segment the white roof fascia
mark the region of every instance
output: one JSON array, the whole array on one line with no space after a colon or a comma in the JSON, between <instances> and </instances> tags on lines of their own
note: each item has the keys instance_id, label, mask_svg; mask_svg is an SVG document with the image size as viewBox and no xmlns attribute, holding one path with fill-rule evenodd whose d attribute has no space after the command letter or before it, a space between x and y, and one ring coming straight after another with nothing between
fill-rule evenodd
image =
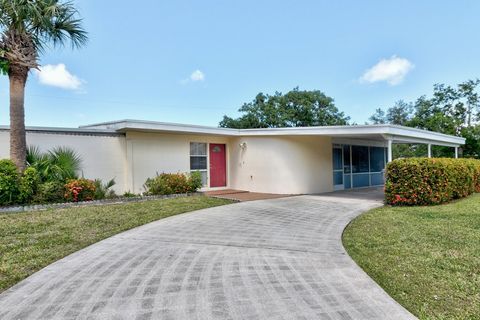
<instances>
[{"instance_id":1,"label":"white roof fascia","mask_svg":"<svg viewBox=\"0 0 480 320\"><path fill-rule=\"evenodd\" d=\"M123 134L114 130L106 129L101 129L79 128L53 127L30 126L25 127L26 132L39 132L44 133L63 134L61 133L68 134L80 134L101 135L109 135L118 136ZM11 127L4 125L0 125L0 131L9 131Z\"/></svg>"},{"instance_id":2,"label":"white roof fascia","mask_svg":"<svg viewBox=\"0 0 480 320\"><path fill-rule=\"evenodd\" d=\"M230 136L234 136L238 135L239 131L238 129L220 128L205 126L192 125L172 123L168 123L149 121L127 120L120 120L122 121L109 122L85 126L80 127L83 128L96 128L98 127L111 129L122 132L130 130L141 131L149 131L153 132L157 131L164 132L189 133L196 134L217 135Z\"/></svg>"}]
</instances>

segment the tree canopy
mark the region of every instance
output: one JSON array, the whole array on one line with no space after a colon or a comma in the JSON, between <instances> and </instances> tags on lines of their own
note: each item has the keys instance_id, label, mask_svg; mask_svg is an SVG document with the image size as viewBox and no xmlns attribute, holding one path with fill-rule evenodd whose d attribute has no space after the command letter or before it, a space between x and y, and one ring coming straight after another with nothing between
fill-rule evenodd
<instances>
[{"instance_id":1,"label":"tree canopy","mask_svg":"<svg viewBox=\"0 0 480 320\"><path fill-rule=\"evenodd\" d=\"M259 93L252 102L243 104L239 110L242 115L237 118L232 118L225 115L223 119L219 124L220 127L235 128L239 129L248 128L266 128L289 127L326 126L327 125L344 125L348 124L349 118L335 106L334 100L318 90L311 91L301 90L298 87L284 94L277 92L273 95Z\"/></svg>"},{"instance_id":2,"label":"tree canopy","mask_svg":"<svg viewBox=\"0 0 480 320\"><path fill-rule=\"evenodd\" d=\"M438 84L434 85L432 97L422 96L418 98L415 102L408 103L403 101L399 101L393 106L384 110L379 107L370 118L371 123L388 123L401 125L424 129L447 134L459 136L466 138L466 144L463 149L464 156L480 158L480 97L478 91L480 79L466 81L455 86L450 86L443 84ZM404 148L402 155L417 155L424 152L424 148L414 147ZM447 156L453 151L448 148L436 147L434 151L434 156Z\"/></svg>"}]
</instances>

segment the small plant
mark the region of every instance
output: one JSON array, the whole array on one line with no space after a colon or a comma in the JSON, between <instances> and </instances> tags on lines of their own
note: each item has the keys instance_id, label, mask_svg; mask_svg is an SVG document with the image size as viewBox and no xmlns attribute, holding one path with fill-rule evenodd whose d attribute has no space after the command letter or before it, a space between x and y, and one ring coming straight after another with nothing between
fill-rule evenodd
<instances>
[{"instance_id":1,"label":"small plant","mask_svg":"<svg viewBox=\"0 0 480 320\"><path fill-rule=\"evenodd\" d=\"M156 177L147 179L144 185L145 190L147 195L165 195L186 193L193 192L197 191L202 185L201 176L199 172L195 172L189 175L178 173L173 174L171 173L167 173L157 174Z\"/></svg>"},{"instance_id":2,"label":"small plant","mask_svg":"<svg viewBox=\"0 0 480 320\"><path fill-rule=\"evenodd\" d=\"M9 205L14 204L18 200L19 192L19 175L16 167L12 160L0 160L0 205Z\"/></svg>"},{"instance_id":3,"label":"small plant","mask_svg":"<svg viewBox=\"0 0 480 320\"><path fill-rule=\"evenodd\" d=\"M81 201L90 201L95 199L96 186L94 181L87 179L82 178L76 179L69 180L65 187L65 193L64 198L68 201L78 202Z\"/></svg>"},{"instance_id":4,"label":"small plant","mask_svg":"<svg viewBox=\"0 0 480 320\"><path fill-rule=\"evenodd\" d=\"M133 198L138 196L138 195L129 191L126 191L122 196L122 197L129 198Z\"/></svg>"},{"instance_id":5,"label":"small plant","mask_svg":"<svg viewBox=\"0 0 480 320\"><path fill-rule=\"evenodd\" d=\"M115 191L111 189L116 183L114 179L112 179L105 183L103 183L101 179L95 179L94 181L96 189L95 194L95 199L101 199L112 198L116 197Z\"/></svg>"}]
</instances>

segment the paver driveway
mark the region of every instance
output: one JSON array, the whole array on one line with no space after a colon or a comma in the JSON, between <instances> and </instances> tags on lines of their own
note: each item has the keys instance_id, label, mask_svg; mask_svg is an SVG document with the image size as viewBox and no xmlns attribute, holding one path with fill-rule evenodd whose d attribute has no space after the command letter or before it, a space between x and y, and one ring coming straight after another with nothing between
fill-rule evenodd
<instances>
[{"instance_id":1,"label":"paver driveway","mask_svg":"<svg viewBox=\"0 0 480 320\"><path fill-rule=\"evenodd\" d=\"M346 253L341 243L341 233L351 219L363 211L379 205L378 201L331 196L300 196L280 199L257 201L207 209L162 220L128 231L93 245L47 267L0 295L0 319L268 319L412 319L415 318L394 301L356 266Z\"/></svg>"}]
</instances>

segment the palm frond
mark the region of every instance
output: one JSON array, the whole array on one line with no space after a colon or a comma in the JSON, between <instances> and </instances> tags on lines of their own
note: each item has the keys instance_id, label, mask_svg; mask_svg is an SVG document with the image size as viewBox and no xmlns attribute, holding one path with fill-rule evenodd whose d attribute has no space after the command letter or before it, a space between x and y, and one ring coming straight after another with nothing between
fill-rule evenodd
<instances>
[{"instance_id":1,"label":"palm frond","mask_svg":"<svg viewBox=\"0 0 480 320\"><path fill-rule=\"evenodd\" d=\"M87 32L83 29L82 20L72 1L46 0L0 0L0 31L4 37L10 35L22 35L24 39L31 39L31 43L36 52L42 52L47 45L51 44L54 46L65 46L67 42L71 42L72 48L77 48L83 46L88 40ZM7 39L12 43L16 39Z\"/></svg>"},{"instance_id":2,"label":"palm frond","mask_svg":"<svg viewBox=\"0 0 480 320\"><path fill-rule=\"evenodd\" d=\"M81 168L82 159L73 149L66 147L57 147L49 151L49 156L52 167L53 174L60 180L64 180L73 179L78 177L78 173Z\"/></svg>"}]
</instances>

